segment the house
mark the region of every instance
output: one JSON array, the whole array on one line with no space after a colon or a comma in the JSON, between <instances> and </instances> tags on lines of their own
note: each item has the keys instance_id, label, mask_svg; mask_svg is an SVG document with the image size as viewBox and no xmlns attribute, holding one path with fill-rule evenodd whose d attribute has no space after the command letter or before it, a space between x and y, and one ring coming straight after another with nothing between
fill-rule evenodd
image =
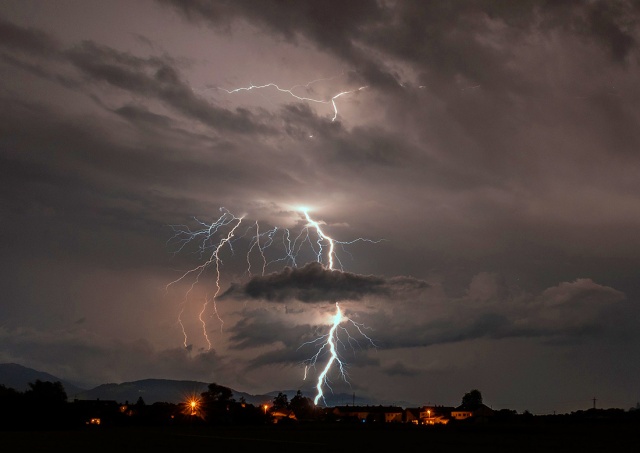
<instances>
[{"instance_id":1,"label":"house","mask_svg":"<svg viewBox=\"0 0 640 453\"><path fill-rule=\"evenodd\" d=\"M420 418L421 408L405 408L404 413L403 422L407 423L416 424L420 424Z\"/></svg>"},{"instance_id":2,"label":"house","mask_svg":"<svg viewBox=\"0 0 640 453\"><path fill-rule=\"evenodd\" d=\"M292 410L288 409L274 409L269 412L272 418L272 423L278 423L283 421L297 421L296 415Z\"/></svg>"},{"instance_id":3,"label":"house","mask_svg":"<svg viewBox=\"0 0 640 453\"><path fill-rule=\"evenodd\" d=\"M89 425L98 425L113 422L119 416L120 406L115 400L84 400L74 399L71 408L71 412L77 421Z\"/></svg>"},{"instance_id":4,"label":"house","mask_svg":"<svg viewBox=\"0 0 640 453\"><path fill-rule=\"evenodd\" d=\"M373 423L403 423L404 411L401 407L391 406L346 406L337 406L333 408L332 413L337 417L344 420Z\"/></svg>"},{"instance_id":5,"label":"house","mask_svg":"<svg viewBox=\"0 0 640 453\"><path fill-rule=\"evenodd\" d=\"M486 418L494 415L494 411L489 407L481 403L481 404L472 406L466 405L462 405L455 408L451 413L452 418L459 420L463 420L473 418L477 420L486 420Z\"/></svg>"},{"instance_id":6,"label":"house","mask_svg":"<svg viewBox=\"0 0 640 453\"><path fill-rule=\"evenodd\" d=\"M452 417L452 413L456 408L445 406L440 406L436 405L434 406L424 406L420 409L419 416L419 423L427 425L447 424Z\"/></svg>"}]
</instances>

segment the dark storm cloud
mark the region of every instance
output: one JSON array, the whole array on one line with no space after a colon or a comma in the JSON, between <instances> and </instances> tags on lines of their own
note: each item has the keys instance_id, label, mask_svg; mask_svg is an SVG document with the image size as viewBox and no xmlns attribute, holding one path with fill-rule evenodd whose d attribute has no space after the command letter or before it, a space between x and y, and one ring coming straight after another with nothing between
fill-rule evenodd
<instances>
[{"instance_id":1,"label":"dark storm cloud","mask_svg":"<svg viewBox=\"0 0 640 453\"><path fill-rule=\"evenodd\" d=\"M632 107L609 98L604 106L593 97L575 102L584 89L592 95L603 87L593 83L581 88L582 75L562 68L565 63L561 41L566 38L568 51L579 42L585 49L600 46L611 50L612 58L628 60L634 51L638 6L629 2L492 2L355 2L347 6L326 2L211 2L207 1L167 2L191 20L207 23L216 28L224 28L234 20L248 21L259 28L292 41L302 37L352 66L374 92L357 96L378 96L389 121L383 126L355 128L346 133L335 124L321 123L306 109L295 106L286 114L291 135L301 139L313 126L324 140L321 155L334 161L323 163L342 171L362 163L421 170L384 175L383 182L397 177L416 185L450 189L466 200L476 196L468 190L480 188L527 195L543 187L563 156L606 153L637 146L638 138L629 125L638 122ZM512 205L500 206L491 198L480 210L469 215L517 222L522 212ZM601 150L584 149L568 137L601 129L606 137ZM363 62L388 75L397 90L384 89L361 70ZM410 84L400 88L406 76L384 64L381 55L414 74L424 91ZM569 175L572 180L598 171L589 159L583 159L584 170ZM381 175L370 164L359 170L371 178ZM529 130L546 129L544 136L531 140ZM403 138L408 129L416 135L417 145ZM540 61L528 61L528 54L539 56ZM486 200L470 201L471 209ZM580 52L574 58L578 69ZM616 119L606 114L611 109Z\"/></svg>"},{"instance_id":2,"label":"dark storm cloud","mask_svg":"<svg viewBox=\"0 0 640 453\"><path fill-rule=\"evenodd\" d=\"M244 133L256 132L267 133L270 129L254 121L250 112L239 109L234 113L217 107L194 94L192 89L181 77L178 71L169 60L154 57L148 58L141 58L87 41L65 53L72 63L93 81L104 81L115 87L126 90L135 95L142 95L157 99L172 107L176 111L199 121L205 125L218 129Z\"/></svg>"},{"instance_id":3,"label":"dark storm cloud","mask_svg":"<svg viewBox=\"0 0 640 453\"><path fill-rule=\"evenodd\" d=\"M398 361L390 365L383 368L382 372L390 376L415 376L420 374L420 370L406 366L404 363Z\"/></svg>"},{"instance_id":4,"label":"dark storm cloud","mask_svg":"<svg viewBox=\"0 0 640 453\"><path fill-rule=\"evenodd\" d=\"M296 184L296 158L286 157L286 164L274 166L278 160L256 160L253 154L269 147L255 140L257 135L272 134L271 118L263 113L256 115L243 109L231 110L218 107L195 94L170 56L141 57L87 40L70 48L62 48L52 36L34 29L22 27L3 21L0 26L7 40L0 43L5 63L84 95L113 116L106 120L90 115L78 117L41 103L47 97L34 101L5 99L3 128L5 171L17 166L19 173L12 172L4 178L7 203L14 199L17 210L21 209L25 183L39 180L40 184L30 184L32 194L59 215L69 215L65 221L72 221L88 209L92 213L76 225L96 222L104 226L119 224L135 217L138 224L143 216L130 214L131 210L147 206L152 217L161 222L164 210L182 204L185 218L192 217L194 201L183 199L188 191L209 192L211 184L215 183L217 196L224 199L231 193L242 199L242 193L276 187L272 182ZM208 128L203 131L187 130L181 117L198 120ZM129 132L139 134L140 140L135 144L121 138ZM118 119L126 120L132 128L123 128ZM21 179L17 175L26 173L32 175ZM87 209L68 209L70 205ZM157 102L169 110L157 108ZM46 58L37 59L44 51Z\"/></svg>"},{"instance_id":5,"label":"dark storm cloud","mask_svg":"<svg viewBox=\"0 0 640 453\"><path fill-rule=\"evenodd\" d=\"M173 126L173 122L172 119L164 115L157 114L150 111L143 106L128 104L114 110L115 113L125 118L141 127L150 126L154 128L168 128Z\"/></svg>"},{"instance_id":6,"label":"dark storm cloud","mask_svg":"<svg viewBox=\"0 0 640 453\"><path fill-rule=\"evenodd\" d=\"M627 58L637 47L637 42L636 38L632 33L632 29L637 26L640 10L640 5L637 1L619 2L615 2L602 0L597 2L591 2L587 9L585 21L587 22L589 31L602 41L609 48L613 58L619 62L624 62Z\"/></svg>"},{"instance_id":7,"label":"dark storm cloud","mask_svg":"<svg viewBox=\"0 0 640 453\"><path fill-rule=\"evenodd\" d=\"M291 104L282 108L281 115L286 124L285 133L297 139L306 139L311 132L315 140L309 145L321 151L316 159L324 165L333 166L337 171L344 167L348 171L354 168L376 171L382 168L402 168L412 164L422 152L418 147L410 143L401 135L393 132L375 127L358 126L348 130L343 127L340 121L332 122L316 114L308 105L300 104ZM437 168L437 162L428 162ZM358 91L355 97L364 95ZM434 168L433 175L438 174ZM351 102L357 102L352 97Z\"/></svg>"},{"instance_id":8,"label":"dark storm cloud","mask_svg":"<svg viewBox=\"0 0 640 453\"><path fill-rule=\"evenodd\" d=\"M428 285L426 282L408 277L399 277L388 279L371 275L365 276L337 270L328 269L318 262L311 262L300 268L285 267L281 272L276 272L262 276L254 276L248 283L241 285L233 285L220 298L228 297L258 299L277 302L296 300L309 303L332 302L347 300L359 300L367 296L382 296L389 297L398 292L427 289Z\"/></svg>"},{"instance_id":9,"label":"dark storm cloud","mask_svg":"<svg viewBox=\"0 0 640 453\"><path fill-rule=\"evenodd\" d=\"M377 290L372 292L384 303L367 306L358 304L350 306L348 316L354 316L371 341L367 339L348 322L344 322L341 327L349 331L349 340L340 345L340 356L349 356L349 366L380 366L379 358L365 352L372 349L391 350L453 344L478 340L499 340L519 338L535 339L550 344L555 343L574 344L589 338L602 337L617 331L629 335L635 327L630 319L635 311L621 292L586 279L562 283L535 295L513 292L504 287L504 283L496 275L484 273L474 277L465 298L443 300L412 278L395 278L394 297L382 296ZM252 369L277 363L290 366L306 363L316 353L327 332L327 326L297 325L281 313L264 307L242 310L242 320L229 329L232 349L266 349L249 362ZM301 301L307 295L300 295L297 287L302 280L309 285L309 279L290 278L290 270L261 281L270 281L281 299L293 298L296 293ZM400 361L381 368L381 372L393 376L415 376L419 371ZM262 294L259 298L278 302L273 294L266 296ZM284 278L289 282L285 285L276 283Z\"/></svg>"},{"instance_id":10,"label":"dark storm cloud","mask_svg":"<svg viewBox=\"0 0 640 453\"><path fill-rule=\"evenodd\" d=\"M0 34L6 38L0 45L12 54L4 56L5 61L47 79L60 82L64 86L75 86L78 90L87 84L99 84L105 82L113 87L124 90L133 96L142 96L159 101L172 108L176 112L199 121L210 128L245 134L254 133L272 133L273 129L262 123L247 110L238 109L234 112L216 106L196 95L191 87L182 77L174 60L166 56L140 57L105 46L88 40L68 49L61 48L54 38L38 30L24 28L5 21L0 21ZM32 63L30 58L43 55L51 60L49 67ZM80 72L79 77L68 73L68 64Z\"/></svg>"},{"instance_id":11,"label":"dark storm cloud","mask_svg":"<svg viewBox=\"0 0 640 453\"><path fill-rule=\"evenodd\" d=\"M230 340L233 344L233 349L241 349L268 346L275 344L294 344L301 338L309 338L313 327L308 325L288 326L284 325L281 319L274 319L266 314L263 310L255 310L257 311L245 312L242 319L232 327L231 332Z\"/></svg>"},{"instance_id":12,"label":"dark storm cloud","mask_svg":"<svg viewBox=\"0 0 640 453\"><path fill-rule=\"evenodd\" d=\"M598 284L589 279L579 279L573 282L564 282L548 289L537 295L510 292L489 274L479 274L472 283L466 297L444 301L436 305L425 301L420 304L411 303L405 306L397 305L393 317L385 313L371 314L368 324L377 332L379 342L389 348L402 347L416 347L460 342L478 339L537 338L543 341L577 341L582 338L609 334L617 329L630 329L629 323L616 324L621 317L628 316L633 310L623 293L612 288ZM413 328L406 320L411 319L412 313L417 323ZM396 320L403 319L402 323L396 324Z\"/></svg>"},{"instance_id":13,"label":"dark storm cloud","mask_svg":"<svg viewBox=\"0 0 640 453\"><path fill-rule=\"evenodd\" d=\"M31 54L37 54L45 57L54 55L58 52L59 46L56 40L47 34L37 29L20 27L6 20L0 16L0 46L16 51L22 51Z\"/></svg>"},{"instance_id":14,"label":"dark storm cloud","mask_svg":"<svg viewBox=\"0 0 640 453\"><path fill-rule=\"evenodd\" d=\"M214 135L219 130L251 136L269 128L253 121L255 117L246 111L234 111L218 108L195 95L181 75L171 57L139 57L88 41L64 50L55 38L36 29L21 27L4 20L0 24L0 32L6 39L0 41L0 50L5 63L40 78L60 85L61 93L82 93L111 115L106 119L97 113L80 116L65 112L64 107L48 105L48 97L17 99L4 91L0 125L2 208L11 212L12 222L4 225L8 237L18 231L26 233L36 229L45 212L50 233L38 246L45 250L65 248L93 256L114 254L120 242L125 249L134 250L120 234L125 231L148 236L137 240L140 245L154 241L152 232L161 231L169 216L166 212L180 206L186 219L194 213L194 201L187 199L186 190L207 186L214 180L239 193L233 186L238 181L251 181L258 186L271 177L284 181L290 180L285 169L266 172L262 163L253 160L239 165L252 149L238 150L239 143ZM208 128L206 132L187 130L172 112L203 122ZM103 91L106 85L126 92L129 101L113 102L113 93ZM140 140L134 144L121 138L130 132L139 133ZM154 100L170 107L170 113L158 113ZM87 237L94 234L102 228L101 241L90 241ZM211 154L211 158L202 161L203 150ZM117 236L110 247L101 246ZM74 225L73 234L66 233L70 224ZM123 127L123 119L132 127ZM13 242L8 248L19 248ZM79 246L86 241L91 245Z\"/></svg>"},{"instance_id":15,"label":"dark storm cloud","mask_svg":"<svg viewBox=\"0 0 640 453\"><path fill-rule=\"evenodd\" d=\"M36 29L20 27L0 17L0 59L12 66L19 68L40 78L53 81L65 87L74 88L78 86L77 81L72 77L60 72L58 68L54 69L56 62L60 57L61 46L53 36Z\"/></svg>"},{"instance_id":16,"label":"dark storm cloud","mask_svg":"<svg viewBox=\"0 0 640 453\"><path fill-rule=\"evenodd\" d=\"M535 1L517 2L488 1L472 2L442 2L406 1L392 2L354 1L346 3L337 1L313 2L247 1L236 2L199 0L158 0L162 3L171 5L191 20L203 20L216 28L226 30L232 20L245 20L293 42L302 36L315 44L319 50L329 52L350 64L371 84L379 88L397 86L399 79L393 69L386 68L382 58L375 56L376 51L423 68L426 72L453 75L458 73L476 82L498 86L508 82L506 63L510 60L508 51L500 51L477 38L483 34L490 35L495 31L488 26L491 21L507 24L510 38L521 37L539 23L547 30L559 28L600 42L609 49L613 59L624 62L637 43L631 31L640 11L637 2L582 1L560 2ZM484 67L501 67L505 75L500 78L488 78Z\"/></svg>"},{"instance_id":17,"label":"dark storm cloud","mask_svg":"<svg viewBox=\"0 0 640 453\"><path fill-rule=\"evenodd\" d=\"M287 380L287 370L312 357L335 312L335 301L377 344L344 342L346 361L360 372L363 366L372 393L405 391L430 401L459 381L507 375L517 393L534 385L557 390L557 375L574 368L575 389L606 381L609 391L627 399L636 386L637 366L628 359L637 353L640 223L638 45L638 1L284 1L164 0L157 2L76 5L9 1L0 6L7 13L0 21L0 103L0 236L3 254L0 359L96 381L171 376L211 380L231 385L241 380L272 390ZM172 255L170 225L214 216L221 205L260 222L260 230L298 220L297 203L310 204L334 237L385 237L384 244L358 244L341 263L349 272L331 271L315 264L261 276L228 289L214 312L224 320L224 332L207 325L215 352L206 352L199 297L212 288L209 272L186 298L179 284L171 294L162 293L169 281L201 263L197 254ZM262 81L295 85L312 96L368 86L339 99L335 122L330 107L263 90L231 96L213 88ZM248 232L221 267L222 290L246 273ZM188 348L182 348L183 334L174 318L183 307Z\"/></svg>"},{"instance_id":18,"label":"dark storm cloud","mask_svg":"<svg viewBox=\"0 0 640 453\"><path fill-rule=\"evenodd\" d=\"M465 298L440 300L436 293L430 293L427 287L416 293L416 280L408 278L403 290L402 278L395 279L395 296L381 297L384 303L373 306L354 306L350 308L375 345L384 350L451 344L480 339L535 338L544 342L575 342L588 337L607 335L617 330L631 332L634 323L622 320L631 316L634 311L621 292L586 279L562 283L535 295L509 291L496 275L484 273L474 277ZM326 334L326 326L292 325L286 316L276 316L266 308L243 311L243 320L231 328L233 347L237 349L256 348L272 345L280 345L277 350L261 354L252 362L255 366L266 365L275 360L279 363L297 364L313 355L318 339ZM289 271L267 279L274 285L272 289L284 299L297 293L297 283L288 282L286 290L274 281L289 276ZM350 333L352 341L356 341L363 350L373 346L355 330ZM413 375L412 371L397 364L386 371L391 374ZM346 321L342 327L349 328L350 324ZM364 357L352 360L369 360ZM269 295L260 297L269 300Z\"/></svg>"},{"instance_id":19,"label":"dark storm cloud","mask_svg":"<svg viewBox=\"0 0 640 453\"><path fill-rule=\"evenodd\" d=\"M365 32L383 24L387 11L377 2L362 0L343 2L334 0L322 2L300 2L258 1L224 2L195 0L191 1L161 0L159 2L171 5L191 20L199 21L203 20L216 28L226 30L232 21L238 19L247 20L291 42L295 42L300 38L309 39L321 50L334 54L351 64L368 83L381 87L391 88L397 86L394 75L383 68L383 63L360 49L356 40Z\"/></svg>"},{"instance_id":20,"label":"dark storm cloud","mask_svg":"<svg viewBox=\"0 0 640 453\"><path fill-rule=\"evenodd\" d=\"M219 181L250 178L256 167L249 165L239 168L228 162L206 164L196 160L188 149L200 146L226 154L225 144L169 127L171 120L137 107L126 106L116 113L148 130L147 146L123 143L109 130L113 126L122 129L122 124L58 114L41 105L5 99L0 117L0 143L4 150L0 156L0 188L4 196L0 206L6 221L3 226L4 236L40 234L43 221L48 232L36 243L30 241L20 244L13 242L6 245L5 251L13 250L19 255L29 252L69 258L114 263L118 254L126 250L130 260L118 265L125 268L150 258L163 261L168 255L163 245L168 238L167 219L175 215L167 213L178 209L186 219L193 215L195 202L179 192L185 185L183 174L189 174L189 187L206 186L213 176ZM179 149L173 144L179 140L183 146ZM155 235L163 233L167 235L164 239Z\"/></svg>"}]
</instances>

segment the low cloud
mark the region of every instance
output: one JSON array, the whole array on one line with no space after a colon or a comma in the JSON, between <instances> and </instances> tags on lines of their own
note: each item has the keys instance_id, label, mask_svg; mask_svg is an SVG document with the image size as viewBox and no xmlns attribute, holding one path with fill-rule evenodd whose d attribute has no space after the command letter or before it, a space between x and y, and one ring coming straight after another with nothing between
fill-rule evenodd
<instances>
[{"instance_id":1,"label":"low cloud","mask_svg":"<svg viewBox=\"0 0 640 453\"><path fill-rule=\"evenodd\" d=\"M625 294L613 288L599 284L589 279L580 279L570 282L563 282L536 295L507 287L498 274L480 273L471 280L468 293L464 297L452 299L443 298L418 304L410 303L398 303L393 305L393 312L383 307L379 313L372 314L369 325L377 331L377 340L388 348L419 347L480 339L526 338L539 338L543 340L576 340L587 334L593 335L608 329L628 307L622 303L626 298Z\"/></svg>"},{"instance_id":2,"label":"low cloud","mask_svg":"<svg viewBox=\"0 0 640 453\"><path fill-rule=\"evenodd\" d=\"M425 289L429 287L427 282L409 277L396 277L389 279L371 275L362 275L336 270L327 269L317 262L311 262L300 268L285 267L281 272L275 272L267 275L254 277L244 285L233 284L220 298L230 297L241 298L260 299L273 302L282 302L290 300L296 300L307 303L336 302L344 300L360 300L366 296L379 296L390 297L397 293Z\"/></svg>"}]
</instances>

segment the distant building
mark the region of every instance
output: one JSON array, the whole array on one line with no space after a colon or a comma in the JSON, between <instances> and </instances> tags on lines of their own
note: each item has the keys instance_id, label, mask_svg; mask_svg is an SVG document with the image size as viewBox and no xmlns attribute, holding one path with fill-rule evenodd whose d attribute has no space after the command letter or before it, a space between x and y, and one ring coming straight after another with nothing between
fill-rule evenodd
<instances>
[{"instance_id":1,"label":"distant building","mask_svg":"<svg viewBox=\"0 0 640 453\"><path fill-rule=\"evenodd\" d=\"M446 424L453 418L452 412L456 409L448 406L442 406L436 405L434 406L424 406L420 409L419 416L419 423L427 425Z\"/></svg>"},{"instance_id":2,"label":"distant building","mask_svg":"<svg viewBox=\"0 0 640 453\"><path fill-rule=\"evenodd\" d=\"M404 420L405 411L400 407L392 406L350 406L337 406L333 408L332 413L341 420L349 420L362 422L393 423L402 423Z\"/></svg>"},{"instance_id":3,"label":"distant building","mask_svg":"<svg viewBox=\"0 0 640 453\"><path fill-rule=\"evenodd\" d=\"M494 411L490 408L484 404L480 404L474 406L462 405L455 408L451 413L452 418L459 420L463 420L471 418L480 419L485 419L494 415Z\"/></svg>"},{"instance_id":4,"label":"distant building","mask_svg":"<svg viewBox=\"0 0 640 453\"><path fill-rule=\"evenodd\" d=\"M76 419L81 423L93 425L98 425L111 422L117 417L120 410L119 404L113 400L84 400L74 399L71 408Z\"/></svg>"},{"instance_id":5,"label":"distant building","mask_svg":"<svg viewBox=\"0 0 640 453\"><path fill-rule=\"evenodd\" d=\"M296 415L292 410L286 409L276 409L269 412L272 418L273 423L278 423L282 421L282 420L286 420L297 421Z\"/></svg>"},{"instance_id":6,"label":"distant building","mask_svg":"<svg viewBox=\"0 0 640 453\"><path fill-rule=\"evenodd\" d=\"M406 408L404 411L404 416L403 421L406 423L416 424L420 424L420 418L421 408Z\"/></svg>"}]
</instances>

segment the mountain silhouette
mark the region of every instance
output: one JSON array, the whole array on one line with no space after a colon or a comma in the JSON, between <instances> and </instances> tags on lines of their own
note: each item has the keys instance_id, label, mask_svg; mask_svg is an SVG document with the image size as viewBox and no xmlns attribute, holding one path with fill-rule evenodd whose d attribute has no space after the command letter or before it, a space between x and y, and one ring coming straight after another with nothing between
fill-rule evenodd
<instances>
[{"instance_id":1,"label":"mountain silhouette","mask_svg":"<svg viewBox=\"0 0 640 453\"><path fill-rule=\"evenodd\" d=\"M29 389L29 383L33 383L37 380L45 382L61 382L66 392L69 399L72 400L77 395L86 390L68 381L64 380L45 372L39 371L14 363L4 363L0 365L0 384L18 391L23 392Z\"/></svg>"},{"instance_id":2,"label":"mountain silhouette","mask_svg":"<svg viewBox=\"0 0 640 453\"><path fill-rule=\"evenodd\" d=\"M13 363L0 364L0 384L21 392L29 389L29 384L37 380L53 382L61 382L67 394L69 401L77 400L111 400L120 403L135 403L141 397L145 404L152 404L157 402L178 403L186 401L190 396L198 396L207 390L208 382L185 380L155 379L144 379L135 381L119 383L105 383L91 389L84 389L70 382L45 372L39 371ZM393 405L405 407L412 407L417 405L406 402L388 402L374 399L366 396L342 393L336 394L325 394L325 399L321 404L331 407L342 405ZM243 400L247 403L257 406L264 404L271 404L276 396L280 393L286 394L289 401L296 395L297 390L278 390L263 394L253 394L237 391L230 387L233 393L233 398L237 401ZM313 399L315 395L305 390L301 390L302 395Z\"/></svg>"}]
</instances>

